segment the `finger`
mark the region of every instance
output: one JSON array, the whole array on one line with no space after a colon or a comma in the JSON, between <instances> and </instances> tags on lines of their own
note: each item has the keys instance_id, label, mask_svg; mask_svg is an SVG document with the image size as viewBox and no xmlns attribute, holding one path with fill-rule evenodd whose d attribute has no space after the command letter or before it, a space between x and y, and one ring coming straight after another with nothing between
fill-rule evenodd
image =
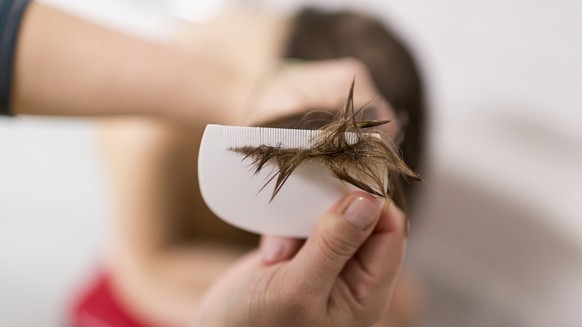
<instances>
[{"instance_id":1,"label":"finger","mask_svg":"<svg viewBox=\"0 0 582 327\"><path fill-rule=\"evenodd\" d=\"M379 314L383 311L390 298L402 264L406 245L406 238L405 234L406 224L405 215L392 201L386 205L374 230L370 236L360 248L352 260L349 261L341 275L341 279L348 287L349 292L339 292L343 296L347 296L342 303L358 303L360 307L365 307L369 310Z\"/></svg>"},{"instance_id":2,"label":"finger","mask_svg":"<svg viewBox=\"0 0 582 327\"><path fill-rule=\"evenodd\" d=\"M344 101L354 76L356 77L354 100L356 108L377 98L378 94L368 69L361 61L351 58L343 58L320 61L307 61L300 64L286 65L280 67L261 86L257 93L257 97L252 104L253 112L245 114L245 118L250 122L262 122L281 117L302 113L316 109L323 110L336 110Z\"/></svg>"},{"instance_id":3,"label":"finger","mask_svg":"<svg viewBox=\"0 0 582 327\"><path fill-rule=\"evenodd\" d=\"M293 258L303 244L304 240L292 238L272 236L265 235L261 237L260 246L260 251L262 262L266 265L272 265Z\"/></svg>"},{"instance_id":4,"label":"finger","mask_svg":"<svg viewBox=\"0 0 582 327\"><path fill-rule=\"evenodd\" d=\"M351 58L343 58L339 59L308 62L298 67L293 78L297 81L295 89L301 94L304 102L308 108L322 108L335 109L343 103L352 82L355 77L355 82L354 103L356 107L360 107L372 101L378 97L378 92L374 84L370 73L367 66L357 59ZM309 89L303 88L308 85Z\"/></svg>"},{"instance_id":5,"label":"finger","mask_svg":"<svg viewBox=\"0 0 582 327\"><path fill-rule=\"evenodd\" d=\"M302 284L297 286L306 291L316 291L322 294L329 294L339 274L349 260L372 232L380 215L383 199L377 199L366 193L358 192L349 195L345 198L329 212L322 217L312 234L301 249L290 263L289 272L296 276L301 276L293 278Z\"/></svg>"}]
</instances>

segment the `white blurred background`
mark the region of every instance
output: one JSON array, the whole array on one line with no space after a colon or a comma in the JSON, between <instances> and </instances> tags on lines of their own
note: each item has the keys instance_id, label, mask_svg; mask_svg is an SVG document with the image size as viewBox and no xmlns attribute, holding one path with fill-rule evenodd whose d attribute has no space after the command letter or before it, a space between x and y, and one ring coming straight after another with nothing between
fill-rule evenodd
<instances>
[{"instance_id":1,"label":"white blurred background","mask_svg":"<svg viewBox=\"0 0 582 327\"><path fill-rule=\"evenodd\" d=\"M308 3L328 7L356 8L379 15L404 35L420 57L430 89L431 119L428 163L420 205L415 211L409 260L426 277L430 306L425 326L582 326L582 119L582 2L574 0L463 0L305 1L270 0L266 1L237 1L241 4L266 4L284 12ZM90 121L20 118L0 120L0 326L61 326L72 291L78 288L99 263L106 218L111 210L99 156ZM167 15L198 21L208 19L224 3L220 1L104 0L43 0L94 20L143 37L162 39L176 32L178 23Z\"/></svg>"}]
</instances>

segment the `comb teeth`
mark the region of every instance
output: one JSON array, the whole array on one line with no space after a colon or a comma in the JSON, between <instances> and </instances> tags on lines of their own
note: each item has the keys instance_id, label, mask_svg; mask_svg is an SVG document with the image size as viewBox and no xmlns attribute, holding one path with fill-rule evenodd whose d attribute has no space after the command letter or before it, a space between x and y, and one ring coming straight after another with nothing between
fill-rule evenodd
<instances>
[{"instance_id":1,"label":"comb teeth","mask_svg":"<svg viewBox=\"0 0 582 327\"><path fill-rule=\"evenodd\" d=\"M286 148L309 148L320 139L322 132L318 130L287 129L281 128L251 127L231 126L220 126L222 145L226 148L231 148L267 146L278 146ZM357 137L355 133L347 133L348 142L355 142Z\"/></svg>"}]
</instances>

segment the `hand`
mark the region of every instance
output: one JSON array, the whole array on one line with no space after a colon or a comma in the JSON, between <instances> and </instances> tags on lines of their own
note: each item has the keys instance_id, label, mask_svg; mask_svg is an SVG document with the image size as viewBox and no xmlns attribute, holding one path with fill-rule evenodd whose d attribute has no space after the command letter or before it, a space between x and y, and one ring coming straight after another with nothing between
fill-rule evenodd
<instances>
[{"instance_id":1,"label":"hand","mask_svg":"<svg viewBox=\"0 0 582 327\"><path fill-rule=\"evenodd\" d=\"M205 295L197 313L196 325L210 326L365 326L374 324L388 305L402 261L406 245L404 214L391 202L384 204L365 193L358 192L347 196L322 217L311 236L291 260L268 265L257 251L249 254L223 275Z\"/></svg>"},{"instance_id":2,"label":"hand","mask_svg":"<svg viewBox=\"0 0 582 327\"><path fill-rule=\"evenodd\" d=\"M198 56L203 55L213 61L220 61L227 67L232 77L226 84L221 87L222 95L215 98L214 116L211 122L232 125L247 125L314 110L336 111L343 105L348 93L352 79L356 78L354 100L357 108L371 102L380 114L377 119L394 120L396 116L388 104L380 98L367 67L361 61L351 58L320 61L281 61L281 55L288 40L290 21L267 12L257 11L234 11L225 11L213 21L203 25L187 25L175 42L179 47L191 52ZM395 128L395 124L387 124L386 129Z\"/></svg>"},{"instance_id":3,"label":"hand","mask_svg":"<svg viewBox=\"0 0 582 327\"><path fill-rule=\"evenodd\" d=\"M380 96L365 65L356 59L349 58L330 60L279 64L268 73L260 77L249 78L247 82L241 82L239 88L245 94L234 98L246 99L237 104L231 104L232 110L228 119L230 124L247 125L258 122L267 122L274 119L315 110L323 110L331 112L335 112L343 106L347 97L351 82L355 78L354 104L356 109L367 105L374 119L385 120L397 120L396 114L389 104ZM393 123L382 126L382 131L393 138L397 133L398 125Z\"/></svg>"}]
</instances>

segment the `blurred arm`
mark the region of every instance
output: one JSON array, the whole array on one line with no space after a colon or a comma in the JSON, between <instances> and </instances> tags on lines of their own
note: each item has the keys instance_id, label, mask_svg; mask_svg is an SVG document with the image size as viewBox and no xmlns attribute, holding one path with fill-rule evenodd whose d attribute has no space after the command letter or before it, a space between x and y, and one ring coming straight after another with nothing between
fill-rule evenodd
<instances>
[{"instance_id":1,"label":"blurred arm","mask_svg":"<svg viewBox=\"0 0 582 327\"><path fill-rule=\"evenodd\" d=\"M134 38L100 27L33 1L25 14L22 24L17 47L12 94L13 114L55 115L90 115L141 114L160 115L178 119L216 121L226 119L224 113L232 105L228 102L240 95L240 74L230 65L209 55L208 51L198 55Z\"/></svg>"}]
</instances>

